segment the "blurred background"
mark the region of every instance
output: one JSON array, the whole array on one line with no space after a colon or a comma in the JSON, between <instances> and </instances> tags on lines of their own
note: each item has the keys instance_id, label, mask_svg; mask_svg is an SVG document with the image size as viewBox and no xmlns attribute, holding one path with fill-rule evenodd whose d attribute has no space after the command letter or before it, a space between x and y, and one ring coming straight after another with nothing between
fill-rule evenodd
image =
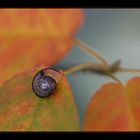
<instances>
[{"instance_id":1,"label":"blurred background","mask_svg":"<svg viewBox=\"0 0 140 140\"><path fill-rule=\"evenodd\" d=\"M122 62L122 66L133 68L140 68L140 13L140 9L83 9L85 14L85 19L84 24L79 32L78 31L77 37L86 43L91 47L104 56L110 63L121 58ZM100 88L104 83L113 81L111 78L91 73L85 72L79 72L67 76L71 85L80 116L81 126L83 119L85 110L91 97L95 94L96 90ZM95 58L87 55L83 52L77 47L75 46L67 56L59 63L55 67L58 69L62 69L66 67L70 67L79 64L89 62L98 62ZM134 76L140 76L140 73L117 73L116 75L121 81L125 82Z\"/></svg>"}]
</instances>

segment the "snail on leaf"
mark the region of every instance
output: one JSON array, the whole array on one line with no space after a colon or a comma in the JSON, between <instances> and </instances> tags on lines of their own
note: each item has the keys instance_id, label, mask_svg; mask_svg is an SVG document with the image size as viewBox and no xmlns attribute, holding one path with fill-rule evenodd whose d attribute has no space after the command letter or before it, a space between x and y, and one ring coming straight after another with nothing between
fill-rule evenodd
<instances>
[{"instance_id":1,"label":"snail on leaf","mask_svg":"<svg viewBox=\"0 0 140 140\"><path fill-rule=\"evenodd\" d=\"M33 79L32 84L32 88L35 94L40 97L42 98L50 96L51 94L55 92L57 85L57 84L61 78L62 76L61 72L58 71L54 69L50 68L46 68L46 69L41 70L37 73Z\"/></svg>"}]
</instances>

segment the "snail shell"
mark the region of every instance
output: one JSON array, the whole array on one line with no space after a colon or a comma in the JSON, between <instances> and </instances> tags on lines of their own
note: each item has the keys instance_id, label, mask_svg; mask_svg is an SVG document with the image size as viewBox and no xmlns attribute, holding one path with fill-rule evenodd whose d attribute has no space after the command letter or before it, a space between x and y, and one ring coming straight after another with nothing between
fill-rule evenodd
<instances>
[{"instance_id":1,"label":"snail shell","mask_svg":"<svg viewBox=\"0 0 140 140\"><path fill-rule=\"evenodd\" d=\"M57 84L60 79L61 74L57 71L53 69L49 68L41 70L35 75L35 77L33 79L32 84L32 88L34 93L38 96L42 98L50 96L53 92L54 93L55 90L57 86Z\"/></svg>"}]
</instances>

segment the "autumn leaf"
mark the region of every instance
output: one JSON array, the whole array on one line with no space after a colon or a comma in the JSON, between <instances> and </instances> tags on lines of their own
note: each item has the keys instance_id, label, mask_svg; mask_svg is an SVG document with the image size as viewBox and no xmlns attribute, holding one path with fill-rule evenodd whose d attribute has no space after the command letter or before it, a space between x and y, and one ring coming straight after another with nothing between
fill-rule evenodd
<instances>
[{"instance_id":1,"label":"autumn leaf","mask_svg":"<svg viewBox=\"0 0 140 140\"><path fill-rule=\"evenodd\" d=\"M69 51L72 48L75 35L80 26L83 19L83 12L79 9L0 9L0 61L1 59L0 66L0 84L7 80L8 80L18 73L28 70L34 66L39 66L43 68L54 64L63 58Z\"/></svg>"},{"instance_id":2,"label":"autumn leaf","mask_svg":"<svg viewBox=\"0 0 140 140\"><path fill-rule=\"evenodd\" d=\"M61 71L62 78L58 83L57 88L54 94L53 94L47 98L40 98L37 96L35 94L32 90L32 81L34 74L37 70L33 69L31 71L25 72L14 77L9 81L7 81L4 85L0 87L0 130L4 130L4 131L8 130L17 131L22 131L27 130L25 131L35 130L39 131L40 130L49 130L47 131L56 130L60 130L64 131L71 130L79 130L80 128L79 122L79 118L74 100L73 98L71 89L69 83Z\"/></svg>"},{"instance_id":3,"label":"autumn leaf","mask_svg":"<svg viewBox=\"0 0 140 140\"><path fill-rule=\"evenodd\" d=\"M95 96L93 96L86 110L84 122L83 129L87 131L131 131L140 130L140 77L135 77L128 81L126 86L123 86L117 83L107 83L105 84L97 91Z\"/></svg>"}]
</instances>

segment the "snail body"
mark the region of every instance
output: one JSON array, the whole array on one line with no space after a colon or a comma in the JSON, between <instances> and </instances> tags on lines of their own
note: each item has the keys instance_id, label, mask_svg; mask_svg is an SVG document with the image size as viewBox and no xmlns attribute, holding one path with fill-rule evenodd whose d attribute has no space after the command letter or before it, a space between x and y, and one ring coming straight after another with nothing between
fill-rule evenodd
<instances>
[{"instance_id":1,"label":"snail body","mask_svg":"<svg viewBox=\"0 0 140 140\"><path fill-rule=\"evenodd\" d=\"M35 75L35 77L33 79L32 84L32 88L34 93L38 96L42 98L50 96L51 94L55 92L57 85L58 82L60 77L60 73L57 71L53 69L49 68L41 70ZM59 79L58 77L59 74ZM55 76L56 75L58 76Z\"/></svg>"}]
</instances>

